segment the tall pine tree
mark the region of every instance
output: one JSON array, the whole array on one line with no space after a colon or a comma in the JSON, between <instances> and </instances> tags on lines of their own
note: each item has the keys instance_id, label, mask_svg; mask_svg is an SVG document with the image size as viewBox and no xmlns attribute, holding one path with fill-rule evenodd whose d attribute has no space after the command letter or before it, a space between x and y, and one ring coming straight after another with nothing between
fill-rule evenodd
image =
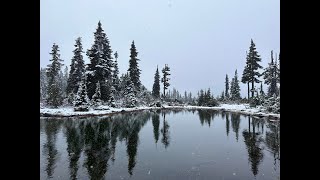
<instances>
[{"instance_id":1,"label":"tall pine tree","mask_svg":"<svg viewBox=\"0 0 320 180\"><path fill-rule=\"evenodd\" d=\"M261 81L257 78L261 76L261 75L258 70L259 69L263 67L258 63L261 62L260 54L259 56L258 53L256 49L255 44L251 38L251 44L249 50L248 59L249 57L249 64L248 64L250 68L249 73L249 82L251 82L251 93L252 93L251 97L254 97L255 87L254 88L254 83L258 83Z\"/></svg>"},{"instance_id":2,"label":"tall pine tree","mask_svg":"<svg viewBox=\"0 0 320 180\"><path fill-rule=\"evenodd\" d=\"M61 68L64 65L62 64L63 60L61 59L60 58L59 49L58 45L54 44L53 44L51 53L52 57L50 60L52 63L48 65L47 70L48 85L47 94L47 104L56 108L57 107L61 105L63 100L61 87L59 85L59 75Z\"/></svg>"},{"instance_id":3,"label":"tall pine tree","mask_svg":"<svg viewBox=\"0 0 320 180\"><path fill-rule=\"evenodd\" d=\"M268 90L268 96L270 97L274 95L278 95L277 79L277 75L278 69L277 65L274 61L273 56L273 51L271 51L271 61L268 65L268 66L265 70L263 74L264 75L265 83L265 84L269 85Z\"/></svg>"},{"instance_id":4,"label":"tall pine tree","mask_svg":"<svg viewBox=\"0 0 320 180\"><path fill-rule=\"evenodd\" d=\"M138 91L140 90L140 84L141 86L140 77L140 70L138 66L138 61L141 60L137 58L138 53L135 46L134 42L133 40L131 46L130 50L130 54L129 67L128 71L132 82L134 85L135 90Z\"/></svg>"},{"instance_id":5,"label":"tall pine tree","mask_svg":"<svg viewBox=\"0 0 320 180\"><path fill-rule=\"evenodd\" d=\"M87 94L87 90L85 80L83 79L80 84L78 90L74 103L74 110L77 111L88 111L89 109L90 102L88 97Z\"/></svg>"},{"instance_id":6,"label":"tall pine tree","mask_svg":"<svg viewBox=\"0 0 320 180\"><path fill-rule=\"evenodd\" d=\"M229 97L229 79L227 74L226 73L225 84L225 98L228 99Z\"/></svg>"},{"instance_id":7,"label":"tall pine tree","mask_svg":"<svg viewBox=\"0 0 320 180\"><path fill-rule=\"evenodd\" d=\"M167 90L170 85L169 80L171 79L167 77L172 74L169 73L170 69L169 67L166 63L165 66L162 70L163 76L161 79L161 81L163 84L163 95L164 99L166 97L165 92L166 88Z\"/></svg>"},{"instance_id":8,"label":"tall pine tree","mask_svg":"<svg viewBox=\"0 0 320 180\"><path fill-rule=\"evenodd\" d=\"M160 96L160 77L158 69L158 65L156 71L154 78L154 82L153 87L152 94L155 98L159 98Z\"/></svg>"},{"instance_id":9,"label":"tall pine tree","mask_svg":"<svg viewBox=\"0 0 320 180\"><path fill-rule=\"evenodd\" d=\"M118 92L119 90L119 82L120 84L119 75L119 71L118 64L117 60L119 56L117 52L117 50L114 55L115 59L113 67L113 85L116 91Z\"/></svg>"},{"instance_id":10,"label":"tall pine tree","mask_svg":"<svg viewBox=\"0 0 320 180\"><path fill-rule=\"evenodd\" d=\"M247 91L248 95L247 97L249 101L250 95L250 85L249 87L250 81L250 69L251 69L250 65L250 61L248 53L246 51L246 65L243 72L241 82L245 84L247 83L247 86L248 90Z\"/></svg>"},{"instance_id":11,"label":"tall pine tree","mask_svg":"<svg viewBox=\"0 0 320 180\"><path fill-rule=\"evenodd\" d=\"M79 85L84 75L85 71L85 66L83 57L82 53L84 53L81 41L81 37L79 37L76 39L75 48L73 51L74 55L72 59L71 60L70 69L67 86L67 94L74 93L72 94L76 94L78 91Z\"/></svg>"},{"instance_id":12,"label":"tall pine tree","mask_svg":"<svg viewBox=\"0 0 320 180\"><path fill-rule=\"evenodd\" d=\"M231 92L232 100L239 100L241 99L240 92L239 79L238 81L237 69L235 72L234 78L232 79Z\"/></svg>"}]
</instances>

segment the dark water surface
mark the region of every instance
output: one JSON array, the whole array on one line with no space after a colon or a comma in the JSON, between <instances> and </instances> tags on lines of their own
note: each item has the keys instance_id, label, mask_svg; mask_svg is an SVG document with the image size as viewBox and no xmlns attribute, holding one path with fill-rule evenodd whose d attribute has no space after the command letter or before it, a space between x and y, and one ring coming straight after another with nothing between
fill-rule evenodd
<instances>
[{"instance_id":1,"label":"dark water surface","mask_svg":"<svg viewBox=\"0 0 320 180\"><path fill-rule=\"evenodd\" d=\"M183 110L180 111L150 111L131 113L102 118L98 117L90 118L65 118L61 119L47 118L40 118L40 179L139 179L180 179L185 180L192 179L235 179L239 180L260 179L280 179L280 122L272 122L267 119L260 119L233 113L204 110L187 111Z\"/></svg>"}]
</instances>

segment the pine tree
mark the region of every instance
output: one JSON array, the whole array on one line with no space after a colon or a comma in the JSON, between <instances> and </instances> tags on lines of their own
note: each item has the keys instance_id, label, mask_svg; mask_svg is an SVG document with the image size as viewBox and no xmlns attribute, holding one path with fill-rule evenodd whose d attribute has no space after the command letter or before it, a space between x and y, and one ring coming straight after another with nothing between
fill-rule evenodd
<instances>
[{"instance_id":1,"label":"pine tree","mask_svg":"<svg viewBox=\"0 0 320 180\"><path fill-rule=\"evenodd\" d=\"M166 63L165 66L162 70L163 76L161 80L161 81L163 84L163 94L164 98L166 97L165 92L166 88L167 90L170 85L169 80L171 79L167 77L172 74L169 73L170 69L169 67Z\"/></svg>"},{"instance_id":2,"label":"pine tree","mask_svg":"<svg viewBox=\"0 0 320 180\"><path fill-rule=\"evenodd\" d=\"M63 101L62 95L62 91L60 87L59 86L59 73L63 64L62 65L63 60L61 59L60 58L59 49L58 45L54 44L53 44L51 53L52 57L50 60L52 63L48 65L47 70L48 85L47 94L47 104L56 108L57 107L61 105L62 105L62 99Z\"/></svg>"},{"instance_id":3,"label":"pine tree","mask_svg":"<svg viewBox=\"0 0 320 180\"><path fill-rule=\"evenodd\" d=\"M243 72L241 82L245 84L247 83L248 91L248 100L250 97L250 85L249 87L250 81L250 69L251 69L250 65L250 61L248 53L246 51L246 65Z\"/></svg>"},{"instance_id":4,"label":"pine tree","mask_svg":"<svg viewBox=\"0 0 320 180\"><path fill-rule=\"evenodd\" d=\"M235 75L233 79L232 78L231 89L231 99L234 100L239 100L241 99L240 92L239 79L238 81L237 69L235 72Z\"/></svg>"},{"instance_id":5,"label":"pine tree","mask_svg":"<svg viewBox=\"0 0 320 180\"><path fill-rule=\"evenodd\" d=\"M156 71L154 78L154 81L152 93L153 97L158 98L160 97L160 74L159 76L158 65Z\"/></svg>"},{"instance_id":6,"label":"pine tree","mask_svg":"<svg viewBox=\"0 0 320 180\"><path fill-rule=\"evenodd\" d=\"M201 88L198 98L198 106L200 106L204 105L204 92Z\"/></svg>"},{"instance_id":7,"label":"pine tree","mask_svg":"<svg viewBox=\"0 0 320 180\"><path fill-rule=\"evenodd\" d=\"M90 102L88 97L87 95L87 91L86 84L84 80L82 80L79 86L78 90L74 103L74 110L77 111L88 111L89 109Z\"/></svg>"},{"instance_id":8,"label":"pine tree","mask_svg":"<svg viewBox=\"0 0 320 180\"><path fill-rule=\"evenodd\" d=\"M100 83L98 81L96 85L96 90L94 95L92 97L92 103L94 106L98 106L102 104L101 97Z\"/></svg>"},{"instance_id":9,"label":"pine tree","mask_svg":"<svg viewBox=\"0 0 320 180\"><path fill-rule=\"evenodd\" d=\"M129 67L128 71L132 82L134 85L135 90L138 91L140 90L140 84L141 86L140 77L140 70L138 66L138 61L141 60L137 58L138 53L135 46L134 42L133 40L131 46L130 50L130 54Z\"/></svg>"},{"instance_id":10,"label":"pine tree","mask_svg":"<svg viewBox=\"0 0 320 180\"><path fill-rule=\"evenodd\" d=\"M44 68L40 68L40 101L42 101L46 99L47 95L47 89L48 85L46 73L46 69Z\"/></svg>"},{"instance_id":11,"label":"pine tree","mask_svg":"<svg viewBox=\"0 0 320 180\"><path fill-rule=\"evenodd\" d=\"M264 96L265 94L263 90L263 86L261 81L260 94L260 95Z\"/></svg>"},{"instance_id":12,"label":"pine tree","mask_svg":"<svg viewBox=\"0 0 320 180\"><path fill-rule=\"evenodd\" d=\"M259 69L263 67L260 65L259 66L259 62L261 62L261 60L260 56L256 50L255 44L251 38L251 44L249 50L249 55L248 53L249 59L249 68L250 66L249 77L250 77L249 82L251 82L251 93L252 93L251 97L254 97L254 92L255 86L254 88L254 83L258 83L261 81L257 78L261 76L262 75L258 72L258 68Z\"/></svg>"},{"instance_id":13,"label":"pine tree","mask_svg":"<svg viewBox=\"0 0 320 180\"><path fill-rule=\"evenodd\" d=\"M225 94L223 90L222 93L220 97L220 101L224 101L225 97Z\"/></svg>"},{"instance_id":14,"label":"pine tree","mask_svg":"<svg viewBox=\"0 0 320 180\"><path fill-rule=\"evenodd\" d=\"M88 65L86 75L87 73L87 81L88 95L90 100L95 92L96 87L96 83L99 82L101 90L101 100L105 101L109 100L111 91L109 86L106 84L112 80L112 68L113 64L112 57L112 52L109 41L101 26L100 20L98 26L94 35L94 39L95 37L94 43L91 48L87 51L87 55L91 61Z\"/></svg>"},{"instance_id":15,"label":"pine tree","mask_svg":"<svg viewBox=\"0 0 320 180\"><path fill-rule=\"evenodd\" d=\"M270 97L278 94L277 81L277 73L278 69L276 63L274 63L273 55L273 51L271 51L271 61L268 65L268 66L265 70L263 74L263 76L264 74L265 84L269 85L268 90L268 96Z\"/></svg>"},{"instance_id":16,"label":"pine tree","mask_svg":"<svg viewBox=\"0 0 320 180\"><path fill-rule=\"evenodd\" d=\"M229 97L229 81L228 76L226 73L225 84L225 98L228 99Z\"/></svg>"},{"instance_id":17,"label":"pine tree","mask_svg":"<svg viewBox=\"0 0 320 180\"><path fill-rule=\"evenodd\" d=\"M132 81L131 80L130 75L128 75L129 79L127 80L125 89L124 93L125 99L125 106L129 108L134 107L136 106L137 102L134 91L134 85Z\"/></svg>"},{"instance_id":18,"label":"pine tree","mask_svg":"<svg viewBox=\"0 0 320 180\"><path fill-rule=\"evenodd\" d=\"M67 92L68 96L70 93L76 94L78 92L78 88L82 78L83 78L85 71L85 66L83 57L82 53L84 53L81 41L81 37L80 37L76 39L76 42L74 46L76 47L75 50L73 50L74 55L72 59L71 58L70 70L67 85Z\"/></svg>"},{"instance_id":19,"label":"pine tree","mask_svg":"<svg viewBox=\"0 0 320 180\"><path fill-rule=\"evenodd\" d=\"M118 61L117 63L118 55L117 50L114 55L115 59L113 67L114 67L113 70L113 85L116 91L119 91L119 82L120 82L119 78L118 74L119 76Z\"/></svg>"}]
</instances>

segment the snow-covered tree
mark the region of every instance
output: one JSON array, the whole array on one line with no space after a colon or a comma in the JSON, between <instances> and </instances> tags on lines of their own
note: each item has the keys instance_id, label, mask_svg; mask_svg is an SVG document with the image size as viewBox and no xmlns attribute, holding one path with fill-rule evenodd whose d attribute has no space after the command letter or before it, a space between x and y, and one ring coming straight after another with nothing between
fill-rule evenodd
<instances>
[{"instance_id":1,"label":"snow-covered tree","mask_svg":"<svg viewBox=\"0 0 320 180\"><path fill-rule=\"evenodd\" d=\"M134 42L133 40L131 46L130 51L130 55L129 66L128 70L131 80L134 85L135 91L139 91L140 89L141 82L140 81L140 70L138 65L138 61L141 60L137 58L138 53L135 46Z\"/></svg>"},{"instance_id":2,"label":"snow-covered tree","mask_svg":"<svg viewBox=\"0 0 320 180\"><path fill-rule=\"evenodd\" d=\"M274 61L273 56L273 51L271 51L271 61L268 65L268 66L265 70L263 74L265 80L265 84L269 85L268 90L268 96L270 97L274 95L276 95L277 96L279 92L278 93L277 81L277 77L278 69L277 65Z\"/></svg>"},{"instance_id":3,"label":"snow-covered tree","mask_svg":"<svg viewBox=\"0 0 320 180\"><path fill-rule=\"evenodd\" d=\"M155 98L159 98L160 96L160 77L158 69L158 65L156 71L154 78L154 82L153 87L152 94Z\"/></svg>"},{"instance_id":4,"label":"snow-covered tree","mask_svg":"<svg viewBox=\"0 0 320 180\"><path fill-rule=\"evenodd\" d=\"M77 111L87 111L89 110L90 102L89 97L88 99L86 84L84 80L82 80L79 86L77 94L74 101L74 110Z\"/></svg>"},{"instance_id":5,"label":"snow-covered tree","mask_svg":"<svg viewBox=\"0 0 320 180\"><path fill-rule=\"evenodd\" d=\"M261 75L258 70L259 69L263 67L258 63L261 62L260 54L259 56L258 53L256 49L255 44L251 38L251 44L249 50L248 59L249 57L249 64L247 64L250 69L248 74L249 78L249 82L251 82L251 93L252 93L251 97L255 96L254 95L254 90L255 88L254 83L258 83L261 81L257 78L261 76Z\"/></svg>"},{"instance_id":6,"label":"snow-covered tree","mask_svg":"<svg viewBox=\"0 0 320 180\"><path fill-rule=\"evenodd\" d=\"M238 81L237 69L235 72L234 78L232 79L231 86L231 93L230 93L232 101L233 100L239 100L241 99L240 92L239 79Z\"/></svg>"},{"instance_id":7,"label":"snow-covered tree","mask_svg":"<svg viewBox=\"0 0 320 180\"><path fill-rule=\"evenodd\" d=\"M225 84L225 98L228 99L229 97L229 79L227 74L226 73Z\"/></svg>"},{"instance_id":8,"label":"snow-covered tree","mask_svg":"<svg viewBox=\"0 0 320 180\"><path fill-rule=\"evenodd\" d=\"M130 78L129 78L126 83L125 91L124 92L125 102L125 106L131 108L131 107L135 107L137 104L137 102L134 91L134 85ZM130 75L128 76L130 77Z\"/></svg>"},{"instance_id":9,"label":"snow-covered tree","mask_svg":"<svg viewBox=\"0 0 320 180\"><path fill-rule=\"evenodd\" d=\"M67 90L67 94L74 93L72 94L76 94L78 92L78 88L82 78L83 78L85 71L85 66L83 56L82 54L84 53L81 40L81 36L76 39L75 48L73 51L74 55L71 60L69 76L68 77Z\"/></svg>"},{"instance_id":10,"label":"snow-covered tree","mask_svg":"<svg viewBox=\"0 0 320 180\"><path fill-rule=\"evenodd\" d=\"M102 105L101 95L100 84L98 81L96 85L96 90L94 95L92 97L92 103L94 106L98 106Z\"/></svg>"},{"instance_id":11,"label":"snow-covered tree","mask_svg":"<svg viewBox=\"0 0 320 180\"><path fill-rule=\"evenodd\" d=\"M101 100L105 101L109 100L111 90L106 88L111 88L106 83L112 81L112 68L113 64L112 57L112 52L109 41L107 37L102 28L100 21L99 20L98 27L94 35L94 43L91 48L87 51L87 55L89 58L90 62L88 65L86 74L87 76L88 98L89 96L90 100L95 92L96 87L96 83L99 82L101 90Z\"/></svg>"},{"instance_id":12,"label":"snow-covered tree","mask_svg":"<svg viewBox=\"0 0 320 180\"><path fill-rule=\"evenodd\" d=\"M161 81L163 84L163 94L164 98L166 97L165 92L166 88L167 90L170 85L169 80L171 79L167 76L172 75L168 72L170 72L170 69L168 65L166 63L165 66L162 70L163 76L161 79Z\"/></svg>"},{"instance_id":13,"label":"snow-covered tree","mask_svg":"<svg viewBox=\"0 0 320 180\"><path fill-rule=\"evenodd\" d=\"M250 97L250 85L249 87L250 81L250 68L251 70L250 63L250 59L248 54L246 51L246 65L243 72L241 82L245 84L247 83L248 91L247 89L248 95L248 100Z\"/></svg>"},{"instance_id":14,"label":"snow-covered tree","mask_svg":"<svg viewBox=\"0 0 320 180\"><path fill-rule=\"evenodd\" d=\"M113 66L113 85L116 91L115 93L119 91L119 85L120 81L119 76L119 71L118 64L117 60L119 56L117 52L117 50L114 54L115 60Z\"/></svg>"},{"instance_id":15,"label":"snow-covered tree","mask_svg":"<svg viewBox=\"0 0 320 180\"><path fill-rule=\"evenodd\" d=\"M46 99L47 95L47 89L48 85L46 73L46 69L44 68L40 68L40 101L42 101Z\"/></svg>"},{"instance_id":16,"label":"snow-covered tree","mask_svg":"<svg viewBox=\"0 0 320 180\"><path fill-rule=\"evenodd\" d=\"M47 104L56 108L57 107L61 105L62 105L63 98L62 97L62 91L59 85L59 73L63 65L62 63L63 61L64 60L60 59L59 49L58 45L54 44L53 44L51 53L52 57L50 60L52 63L48 65L47 70L48 85L47 92Z\"/></svg>"}]
</instances>

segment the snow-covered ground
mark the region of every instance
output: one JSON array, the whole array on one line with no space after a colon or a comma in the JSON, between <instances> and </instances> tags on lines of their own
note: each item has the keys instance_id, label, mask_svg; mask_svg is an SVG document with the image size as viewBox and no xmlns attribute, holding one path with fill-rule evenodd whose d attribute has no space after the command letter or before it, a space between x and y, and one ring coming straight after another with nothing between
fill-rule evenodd
<instances>
[{"instance_id":1,"label":"snow-covered ground","mask_svg":"<svg viewBox=\"0 0 320 180\"><path fill-rule=\"evenodd\" d=\"M101 108L106 110L96 110L90 109L89 111L85 112L75 112L72 107L66 107L57 109L43 108L40 109L40 116L46 117L51 116L67 117L76 116L87 116L104 115L108 115L116 113L125 112L129 112L142 110L157 109L162 109L159 107L146 107L124 108L115 108L104 106L105 107L101 107ZM261 107L252 108L247 104L221 104L221 105L217 107L213 107L191 106L164 106L161 108L170 109L175 109L179 108L188 109L205 109L220 110L245 114L261 117L265 117L267 116L269 117L280 118L280 114L265 113L263 108Z\"/></svg>"}]
</instances>

